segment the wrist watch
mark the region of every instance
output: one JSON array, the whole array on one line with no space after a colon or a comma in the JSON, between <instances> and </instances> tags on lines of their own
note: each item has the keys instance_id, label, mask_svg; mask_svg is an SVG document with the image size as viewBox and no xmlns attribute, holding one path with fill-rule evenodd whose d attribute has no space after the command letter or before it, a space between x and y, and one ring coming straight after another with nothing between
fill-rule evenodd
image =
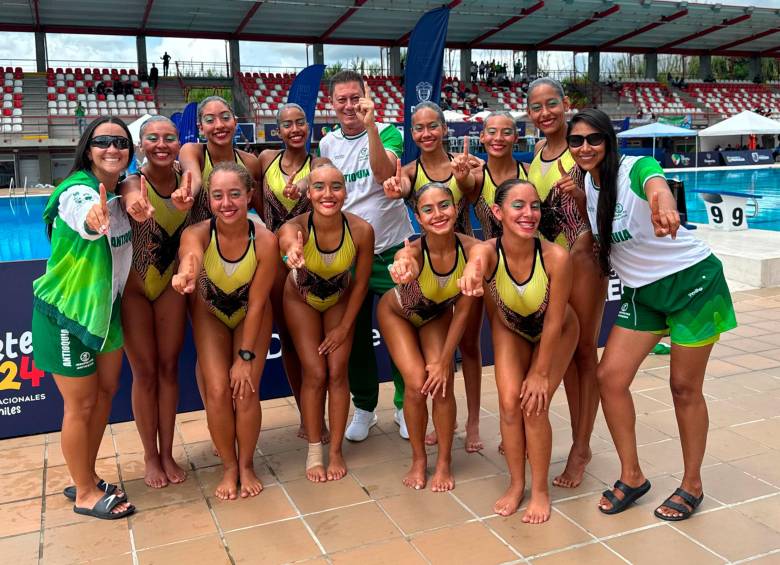
<instances>
[{"instance_id":1,"label":"wrist watch","mask_svg":"<svg viewBox=\"0 0 780 565\"><path fill-rule=\"evenodd\" d=\"M239 348L238 354L241 359L245 361L251 361L256 358L256 354L253 352L248 350L240 349Z\"/></svg>"}]
</instances>

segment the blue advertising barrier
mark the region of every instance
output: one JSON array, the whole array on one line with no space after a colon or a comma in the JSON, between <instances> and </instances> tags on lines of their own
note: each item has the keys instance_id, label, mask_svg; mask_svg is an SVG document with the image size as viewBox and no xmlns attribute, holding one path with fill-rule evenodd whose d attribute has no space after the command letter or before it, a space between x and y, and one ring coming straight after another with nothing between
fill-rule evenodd
<instances>
[{"instance_id":1,"label":"blue advertising barrier","mask_svg":"<svg viewBox=\"0 0 780 565\"><path fill-rule=\"evenodd\" d=\"M4 292L0 294L0 311L4 313L0 330L0 439L60 430L64 405L51 374L40 371L35 367L30 327L32 314L32 281L44 272L46 263L42 260L0 263L0 280L5 281ZM203 409L194 375L196 355L191 331L188 323L179 365L180 387L178 411L185 412ZM259 393L261 399L268 399L289 396L291 392L282 368L280 342L275 332L268 353ZM126 358L123 363L119 390L114 399L110 419L112 423L132 420L131 397L132 375ZM617 314L620 292L620 281L613 277L610 282L599 342L602 346ZM380 380L387 381L391 378L388 354L375 321L373 330ZM488 324L486 320L480 329L483 361L485 365L493 365L492 345Z\"/></svg>"},{"instance_id":2,"label":"blue advertising barrier","mask_svg":"<svg viewBox=\"0 0 780 565\"><path fill-rule=\"evenodd\" d=\"M767 149L759 149L755 150L725 151L720 152L726 166L764 165L774 164L774 158L771 150Z\"/></svg>"}]
</instances>

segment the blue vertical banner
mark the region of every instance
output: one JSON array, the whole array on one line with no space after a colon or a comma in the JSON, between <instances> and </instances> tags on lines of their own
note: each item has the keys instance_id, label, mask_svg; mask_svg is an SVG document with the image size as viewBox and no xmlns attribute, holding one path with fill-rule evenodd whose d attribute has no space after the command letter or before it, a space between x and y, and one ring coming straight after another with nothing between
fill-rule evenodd
<instances>
[{"instance_id":1,"label":"blue vertical banner","mask_svg":"<svg viewBox=\"0 0 780 565\"><path fill-rule=\"evenodd\" d=\"M412 138L411 131L411 116L415 106L421 102L427 101L438 103L440 97L443 55L447 32L450 9L445 6L425 13L417 23L410 37L407 53L404 82L405 89L404 108L404 151L403 162L407 163L417 158L419 151Z\"/></svg>"},{"instance_id":2,"label":"blue vertical banner","mask_svg":"<svg viewBox=\"0 0 780 565\"><path fill-rule=\"evenodd\" d=\"M183 144L191 142L197 143L199 140L198 136L197 111L198 102L191 102L185 106L184 110L181 113L181 117L178 125L180 142Z\"/></svg>"},{"instance_id":3,"label":"blue vertical banner","mask_svg":"<svg viewBox=\"0 0 780 565\"><path fill-rule=\"evenodd\" d=\"M307 141L307 151L310 149L311 139L313 128L316 104L323 74L326 66L318 63L307 67L298 73L292 84L288 94L287 103L296 103L302 107L309 125L310 135Z\"/></svg>"}]
</instances>

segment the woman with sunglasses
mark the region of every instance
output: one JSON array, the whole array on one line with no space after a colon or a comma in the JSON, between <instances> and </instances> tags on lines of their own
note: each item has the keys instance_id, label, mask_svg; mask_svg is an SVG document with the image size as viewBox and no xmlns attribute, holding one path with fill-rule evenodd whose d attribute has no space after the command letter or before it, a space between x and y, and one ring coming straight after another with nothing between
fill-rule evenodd
<instances>
[{"instance_id":1,"label":"woman with sunglasses","mask_svg":"<svg viewBox=\"0 0 780 565\"><path fill-rule=\"evenodd\" d=\"M171 287L182 232L188 224L188 212L177 208L172 201L172 194L190 179L188 174L182 179L174 167L180 147L177 127L165 116L152 116L140 128L140 148L147 161L138 174L129 176L122 185L121 193L131 219L133 235L133 264L122 301L122 317L126 340L126 350L133 374L132 400L134 417L144 449L145 470L144 479L148 487L159 488L185 481L186 471L172 458L173 442L178 396L178 359L183 344L187 301ZM133 213L144 218L139 222L133 220Z\"/></svg>"},{"instance_id":2,"label":"woman with sunglasses","mask_svg":"<svg viewBox=\"0 0 780 565\"><path fill-rule=\"evenodd\" d=\"M267 303L278 263L275 259L278 249L276 237L259 222L248 216L253 181L246 169L232 162L216 164L206 182L212 218L188 227L183 233L179 251L180 265L172 280L173 288L183 294L193 293L192 322L206 398L206 413L212 440L222 458L223 476L215 491L215 497L225 500L255 496L264 488L254 470L253 461L261 425L261 409L257 393L271 337L271 315Z\"/></svg>"},{"instance_id":3,"label":"woman with sunglasses","mask_svg":"<svg viewBox=\"0 0 780 565\"><path fill-rule=\"evenodd\" d=\"M568 303L572 282L572 270L569 255L561 246L549 243L537 235L541 217L541 201L533 185L526 180L508 179L496 189L492 211L502 227L502 235L475 246L471 251L461 284L461 291L468 296L481 293L487 285L486 304L492 332L496 380L498 390L501 434L510 474L510 486L493 507L497 515L508 516L517 511L524 494L526 453L531 469L531 499L521 520L527 523L540 523L549 519L551 508L548 479L552 442L552 434L548 411L550 403L570 362L578 340L579 328L576 316Z\"/></svg>"},{"instance_id":4,"label":"woman with sunglasses","mask_svg":"<svg viewBox=\"0 0 780 565\"><path fill-rule=\"evenodd\" d=\"M276 234L283 224L293 218L310 210L311 204L306 192L300 193L292 188L294 184L309 176L313 162L319 161L307 151L307 141L310 137L310 130L304 111L300 105L293 103L281 105L277 113L278 132L284 146L284 149L266 149L258 156L262 172L262 189L264 217L267 227ZM283 300L284 288L288 272L281 264L271 293L274 321L279 332L284 370L298 407L301 408L301 364L284 315ZM323 420L321 439L323 443L329 442L329 433ZM307 440L302 412L298 436Z\"/></svg>"},{"instance_id":5,"label":"woman with sunglasses","mask_svg":"<svg viewBox=\"0 0 780 565\"><path fill-rule=\"evenodd\" d=\"M301 406L308 443L308 452L305 466L307 478L314 483L342 479L348 470L341 451L350 404L348 365L355 328L355 321L367 291L372 268L374 244L373 228L354 214L341 212L347 195L344 175L329 162L315 168L310 172L308 193L311 203L311 211L296 217L284 224L279 231L279 240L284 262L290 270L284 290L284 310L287 319L296 321L289 329L299 354L302 368ZM321 438L326 391L328 398L328 411L331 437L327 469L324 462Z\"/></svg>"},{"instance_id":6,"label":"woman with sunglasses","mask_svg":"<svg viewBox=\"0 0 780 565\"><path fill-rule=\"evenodd\" d=\"M545 77L534 80L528 87L528 113L535 126L544 134L544 138L537 143L533 160L528 169L528 178L536 187L542 202L542 216L539 231L548 241L557 243L570 251L576 284L571 290L570 303L577 315L580 326L579 340L572 365L563 378L570 412L573 441L564 471L553 479L553 484L560 487L575 488L582 482L586 465L591 460L590 440L598 408L599 396L596 375L598 336L606 293L607 278L602 275L593 253L593 239L587 220L585 205L585 194L582 187L583 172L576 165L569 151L566 140L567 125L566 114L570 109L569 100L559 82L551 78Z\"/></svg>"},{"instance_id":7,"label":"woman with sunglasses","mask_svg":"<svg viewBox=\"0 0 780 565\"><path fill-rule=\"evenodd\" d=\"M639 465L635 431L635 415L630 386L641 363L663 335L671 335L670 383L683 452L684 470L681 486L654 511L658 518L673 521L684 520L691 516L703 499L701 465L704 456L708 424L707 408L702 390L706 367L713 346L721 333L736 327L736 319L721 263L706 245L681 226L675 200L666 182L662 169L652 157L620 157L615 133L609 117L599 110L585 109L572 118L567 137L571 152L577 164L586 171L585 186L589 219L599 245L598 260L604 276L613 268L623 283L620 311L597 369L603 411L621 462L621 474L613 489L604 492L598 508L605 514L615 514L623 511L651 488Z\"/></svg>"},{"instance_id":8,"label":"woman with sunglasses","mask_svg":"<svg viewBox=\"0 0 780 565\"><path fill-rule=\"evenodd\" d=\"M473 236L469 214L469 205L459 185L463 183L465 189L473 190L474 178L469 173L468 137L464 142L464 152L455 156L448 153L443 144L447 130L446 120L439 106L430 102L422 102L416 106L412 116L412 136L420 151L420 157L402 167L399 159L396 175L386 180L383 186L388 198L413 198L425 186L432 182L446 184L451 192L456 214L454 230L458 233ZM466 428L465 450L470 453L480 451L483 447L479 432L479 423L482 365L478 330L463 336L459 348L461 352L468 413ZM472 328L482 328L482 305L480 300L474 300L467 325ZM437 443L437 435L435 431L426 437L426 444L433 445Z\"/></svg>"},{"instance_id":9,"label":"woman with sunglasses","mask_svg":"<svg viewBox=\"0 0 780 565\"><path fill-rule=\"evenodd\" d=\"M207 141L205 145L198 143L187 143L182 147L179 158L183 171L189 173L192 177L191 185L175 192L173 196L174 202L193 209L192 216L193 221L199 221L211 217L212 213L208 208L207 181L214 166L222 162L232 162L248 170L255 187L261 175L259 159L252 154L235 148L234 143L237 121L231 106L220 96L210 96L198 103L197 114L199 130ZM258 214L263 217L262 198L255 190L252 204Z\"/></svg>"},{"instance_id":10,"label":"woman with sunglasses","mask_svg":"<svg viewBox=\"0 0 780 565\"><path fill-rule=\"evenodd\" d=\"M450 186L440 182L428 182L415 191L412 197L416 217L424 233L423 237L397 251L389 272L397 286L382 297L377 308L377 317L390 354L404 378L405 390L403 406L412 450L412 465L402 481L405 486L419 490L426 486L427 455L425 445L425 432L428 421L427 396L432 397L433 421L439 444L436 467L432 480L432 490L438 492L450 491L456 486L451 468L451 451L456 415L456 407L453 385L453 355L467 325L470 312L476 299L471 297L462 298L457 281L462 276L470 250L478 240L455 232L458 213Z\"/></svg>"},{"instance_id":11,"label":"woman with sunglasses","mask_svg":"<svg viewBox=\"0 0 780 565\"><path fill-rule=\"evenodd\" d=\"M112 399L118 388L122 359L123 336L120 312L121 296L131 265L131 228L127 215L115 193L120 178L133 155L131 136L124 122L115 117L101 117L89 123L76 148L76 160L67 178L60 183L49 198L43 214L52 249L45 274L33 282L34 306L32 324L33 345L37 367L52 374L64 401L64 411L61 435L62 452L75 485L65 489L64 494L75 502L75 513L111 520L132 514L135 509L119 486L106 483L96 474L95 463L110 411Z\"/></svg>"}]
</instances>

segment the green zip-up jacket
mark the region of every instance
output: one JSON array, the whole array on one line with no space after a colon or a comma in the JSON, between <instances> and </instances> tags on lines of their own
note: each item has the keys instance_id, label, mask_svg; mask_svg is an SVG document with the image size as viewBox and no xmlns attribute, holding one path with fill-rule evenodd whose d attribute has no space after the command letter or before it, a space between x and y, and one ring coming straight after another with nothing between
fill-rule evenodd
<instances>
[{"instance_id":1,"label":"green zip-up jacket","mask_svg":"<svg viewBox=\"0 0 780 565\"><path fill-rule=\"evenodd\" d=\"M52 251L45 274L33 282L34 308L53 319L56 324L78 337L88 347L100 352L108 333L113 307L119 307L115 299L121 294L129 272L132 251L130 224L116 197L108 201L110 223L108 236L93 236L61 216L61 199L67 192L71 208L75 207L82 226L88 209L99 201L99 181L90 171L79 171L66 178L52 193L44 210L43 218L51 234Z\"/></svg>"}]
</instances>

